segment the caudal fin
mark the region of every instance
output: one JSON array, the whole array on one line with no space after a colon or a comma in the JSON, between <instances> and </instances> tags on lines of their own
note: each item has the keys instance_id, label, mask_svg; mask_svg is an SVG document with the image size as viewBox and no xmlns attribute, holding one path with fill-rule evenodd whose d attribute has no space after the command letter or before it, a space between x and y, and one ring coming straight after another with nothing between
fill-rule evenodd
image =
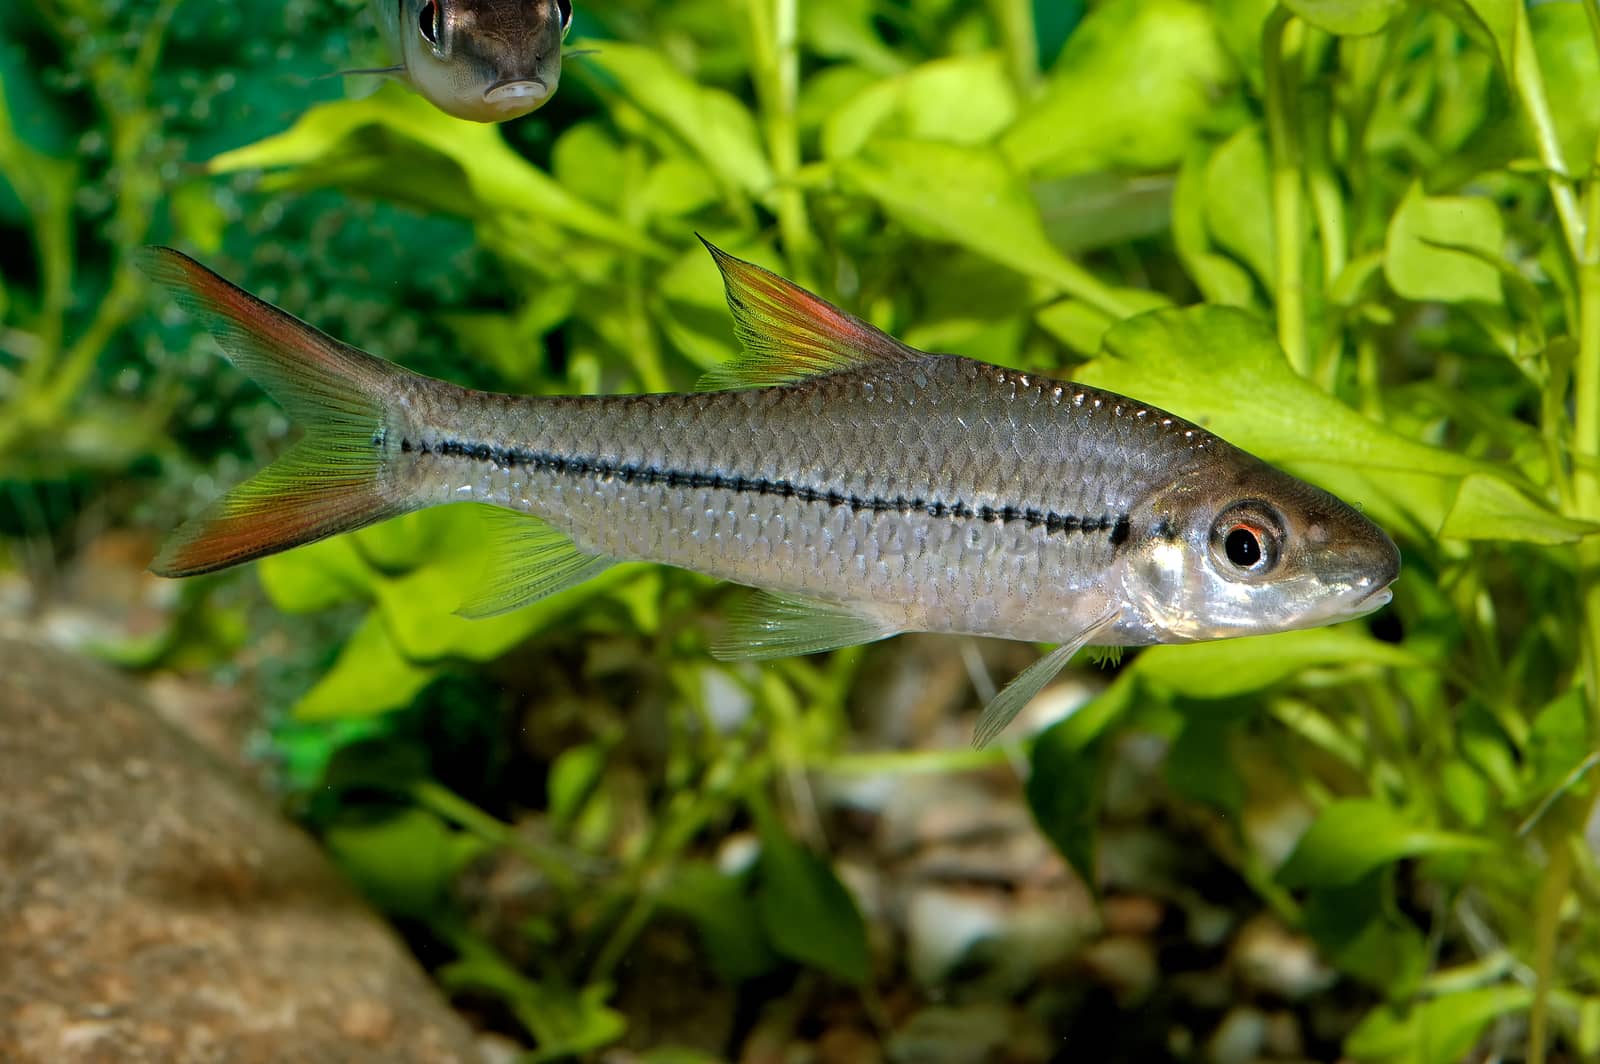
<instances>
[{"instance_id":1,"label":"caudal fin","mask_svg":"<svg viewBox=\"0 0 1600 1064\"><path fill-rule=\"evenodd\" d=\"M305 430L305 437L280 459L230 492L173 534L150 567L158 575L181 578L220 569L370 524L410 508L386 486L387 399L407 371L332 338L228 282L186 256L169 248L148 248L140 256L142 270L171 290L180 305L205 324L234 364L264 387Z\"/></svg>"}]
</instances>

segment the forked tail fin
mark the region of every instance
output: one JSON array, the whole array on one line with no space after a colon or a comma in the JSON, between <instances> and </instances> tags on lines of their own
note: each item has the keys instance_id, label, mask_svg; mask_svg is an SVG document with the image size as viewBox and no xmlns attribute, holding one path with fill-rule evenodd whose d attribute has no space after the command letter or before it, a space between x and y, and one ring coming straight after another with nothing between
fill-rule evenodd
<instances>
[{"instance_id":1,"label":"forked tail fin","mask_svg":"<svg viewBox=\"0 0 1600 1064\"><path fill-rule=\"evenodd\" d=\"M177 529L150 567L159 576L182 577L213 571L373 523L411 508L390 486L386 460L389 400L408 371L336 340L238 288L174 249L149 247L139 263L148 275L170 289L182 307L206 325L230 359L271 394L305 430L305 437L286 454Z\"/></svg>"}]
</instances>

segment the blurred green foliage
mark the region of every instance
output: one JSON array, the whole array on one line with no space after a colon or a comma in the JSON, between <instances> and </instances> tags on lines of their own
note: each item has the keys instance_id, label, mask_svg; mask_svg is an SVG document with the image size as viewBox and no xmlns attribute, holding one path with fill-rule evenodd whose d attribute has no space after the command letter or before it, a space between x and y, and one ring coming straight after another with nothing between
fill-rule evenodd
<instances>
[{"instance_id":1,"label":"blurred green foliage","mask_svg":"<svg viewBox=\"0 0 1600 1064\"><path fill-rule=\"evenodd\" d=\"M127 252L147 240L176 242L320 327L419 369L467 383L540 393L682 388L734 352L719 280L695 233L800 280L913 344L1075 377L1159 404L1363 505L1402 542L1407 563L1392 608L1374 624L1138 653L1096 698L1037 739L1026 793L1045 834L1093 882L1098 758L1113 730L1151 731L1171 740L1170 784L1219 829L1241 878L1379 1002L1343 1047L1360 1061L1455 1061L1497 1017L1524 1018L1530 1059L1600 1053L1600 866L1587 842L1600 721L1600 128L1600 20L1594 1L1108 0L1090 6L1017 0L596 0L578 11L594 55L570 60L559 97L530 120L501 129L457 123L396 86L314 77L364 60L369 32L356 0L192 4L30 0L0 15L0 501L0 533L70 551L72 521L94 505L161 527L281 444L289 427L129 272ZM660 913L692 922L716 971L735 982L795 964L865 988L874 979L864 923L829 864L790 833L793 778L842 771L859 650L757 670L710 663L703 648L723 591L688 574L629 566L531 608L483 623L452 615L481 564L482 526L470 506L431 511L264 561L260 580L279 611L332 621L343 642L272 736L306 818L375 901L451 946L445 986L502 1000L546 1058L608 1044L626 1022L608 1003L617 964ZM515 964L472 929L450 887L463 865L487 849L511 849L550 880L556 898L525 930L545 960ZM576 672L527 685L561 743L543 779L509 803L494 781L507 666L532 648ZM1316 817L1289 852L1248 830L1252 756L1277 758ZM133 656L143 661L213 661L245 641L182 634L230 623L221 578L185 587L187 628ZM616 799L623 751L651 699L662 765L641 824ZM754 824L760 857L732 870L704 856L730 824ZM513 806L543 810L550 836L534 844L498 818ZM947 755L948 771L1003 763L1002 752ZM885 753L878 770L926 771L926 755Z\"/></svg>"}]
</instances>

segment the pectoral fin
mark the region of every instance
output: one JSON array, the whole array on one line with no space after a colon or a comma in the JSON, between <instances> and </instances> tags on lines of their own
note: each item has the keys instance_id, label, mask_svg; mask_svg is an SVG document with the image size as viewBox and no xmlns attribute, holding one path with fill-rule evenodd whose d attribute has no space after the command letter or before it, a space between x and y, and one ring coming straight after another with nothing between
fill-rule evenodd
<instances>
[{"instance_id":1,"label":"pectoral fin","mask_svg":"<svg viewBox=\"0 0 1600 1064\"><path fill-rule=\"evenodd\" d=\"M1117 611L1110 611L1014 677L982 710L975 729L973 747L981 748L998 736L1033 698L1058 674L1081 648L1110 628L1118 616Z\"/></svg>"},{"instance_id":2,"label":"pectoral fin","mask_svg":"<svg viewBox=\"0 0 1600 1064\"><path fill-rule=\"evenodd\" d=\"M488 565L481 584L455 612L470 619L486 618L514 610L589 579L615 564L613 559L584 552L578 548L568 536L536 517L504 509L491 509L484 514L489 526Z\"/></svg>"},{"instance_id":3,"label":"pectoral fin","mask_svg":"<svg viewBox=\"0 0 1600 1064\"><path fill-rule=\"evenodd\" d=\"M712 655L721 660L762 660L814 653L876 641L897 633L898 628L885 620L872 616L859 605L826 602L767 592L757 592L730 612L726 632L710 646Z\"/></svg>"}]
</instances>

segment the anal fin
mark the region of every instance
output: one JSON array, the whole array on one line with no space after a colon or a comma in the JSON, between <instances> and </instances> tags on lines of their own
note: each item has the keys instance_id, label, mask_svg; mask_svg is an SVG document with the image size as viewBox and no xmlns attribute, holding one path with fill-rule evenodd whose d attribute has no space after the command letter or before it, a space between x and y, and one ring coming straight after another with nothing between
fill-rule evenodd
<instances>
[{"instance_id":1,"label":"anal fin","mask_svg":"<svg viewBox=\"0 0 1600 1064\"><path fill-rule=\"evenodd\" d=\"M762 660L809 654L877 641L897 633L901 629L864 611L861 607L763 591L738 604L728 616L727 629L711 646L711 654L720 660Z\"/></svg>"},{"instance_id":2,"label":"anal fin","mask_svg":"<svg viewBox=\"0 0 1600 1064\"><path fill-rule=\"evenodd\" d=\"M1120 613L1112 609L1017 675L989 701L980 714L974 733L973 744L975 748L982 748L999 735L1032 700L1068 663L1077 652L1112 625Z\"/></svg>"},{"instance_id":3,"label":"anal fin","mask_svg":"<svg viewBox=\"0 0 1600 1064\"><path fill-rule=\"evenodd\" d=\"M498 508L486 511L485 518L489 528L488 564L481 584L455 612L470 619L482 619L515 610L590 579L616 563L613 559L584 552L565 534L537 517Z\"/></svg>"}]
</instances>

